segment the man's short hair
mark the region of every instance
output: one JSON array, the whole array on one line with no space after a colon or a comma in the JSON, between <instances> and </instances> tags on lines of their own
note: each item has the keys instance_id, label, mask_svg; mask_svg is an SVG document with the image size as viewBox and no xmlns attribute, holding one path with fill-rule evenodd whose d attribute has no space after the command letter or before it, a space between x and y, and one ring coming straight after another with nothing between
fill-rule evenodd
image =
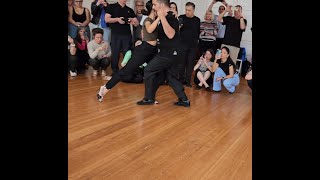
<instances>
[{"instance_id":1,"label":"man's short hair","mask_svg":"<svg viewBox=\"0 0 320 180\"><path fill-rule=\"evenodd\" d=\"M185 6L192 6L193 8L194 10L195 8L195 4L191 2L187 2Z\"/></svg>"},{"instance_id":2,"label":"man's short hair","mask_svg":"<svg viewBox=\"0 0 320 180\"><path fill-rule=\"evenodd\" d=\"M170 6L170 0L157 0L157 2L165 4L165 6L171 7Z\"/></svg>"}]
</instances>

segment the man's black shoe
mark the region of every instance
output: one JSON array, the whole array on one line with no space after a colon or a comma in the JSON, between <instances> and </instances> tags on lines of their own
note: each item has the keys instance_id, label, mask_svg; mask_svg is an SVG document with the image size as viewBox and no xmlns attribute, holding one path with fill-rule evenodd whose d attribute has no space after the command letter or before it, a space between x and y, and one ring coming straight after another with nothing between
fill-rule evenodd
<instances>
[{"instance_id":1,"label":"man's black shoe","mask_svg":"<svg viewBox=\"0 0 320 180\"><path fill-rule=\"evenodd\" d=\"M155 101L153 100L145 99L145 98L142 100L137 102L138 105L151 105L155 104Z\"/></svg>"},{"instance_id":2,"label":"man's black shoe","mask_svg":"<svg viewBox=\"0 0 320 180\"><path fill-rule=\"evenodd\" d=\"M190 107L190 101L189 100L183 101L179 100L179 101L174 103L174 105L188 107Z\"/></svg>"}]
</instances>

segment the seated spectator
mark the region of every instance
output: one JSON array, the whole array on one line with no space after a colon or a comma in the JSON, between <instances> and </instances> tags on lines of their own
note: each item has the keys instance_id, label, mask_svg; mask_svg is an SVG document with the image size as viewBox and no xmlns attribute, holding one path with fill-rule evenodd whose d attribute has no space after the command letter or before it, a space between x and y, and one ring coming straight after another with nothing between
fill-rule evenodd
<instances>
[{"instance_id":1,"label":"seated spectator","mask_svg":"<svg viewBox=\"0 0 320 180\"><path fill-rule=\"evenodd\" d=\"M77 66L76 48L76 46L73 39L68 35L68 44L69 42L68 49L68 66L70 73L71 76L73 77L77 76L76 68Z\"/></svg>"},{"instance_id":2,"label":"seated spectator","mask_svg":"<svg viewBox=\"0 0 320 180\"><path fill-rule=\"evenodd\" d=\"M86 28L81 26L77 29L77 34L75 38L75 43L77 50L76 55L78 59L78 63L77 68L78 73L80 73L86 70L89 58L87 47L88 41L89 43L89 37L88 39Z\"/></svg>"},{"instance_id":3,"label":"seated spectator","mask_svg":"<svg viewBox=\"0 0 320 180\"><path fill-rule=\"evenodd\" d=\"M246 81L247 79L248 86L249 86L251 90L250 95L252 92L252 87L253 89L252 84L252 68L250 67L245 77Z\"/></svg>"},{"instance_id":4,"label":"seated spectator","mask_svg":"<svg viewBox=\"0 0 320 180\"><path fill-rule=\"evenodd\" d=\"M92 40L88 43L88 47L89 57L90 55L89 63L93 68L93 76L97 76L99 68L101 68L101 74L102 76L106 76L106 70L110 63L111 52L111 48L109 43L105 41L103 41L103 33L104 33L103 29L99 28L94 28L92 31L93 36L93 40Z\"/></svg>"},{"instance_id":5,"label":"seated spectator","mask_svg":"<svg viewBox=\"0 0 320 180\"><path fill-rule=\"evenodd\" d=\"M201 89L203 85L204 85L207 91L211 91L209 87L213 80L212 78L212 74L209 68L212 67L213 62L210 60L213 58L214 54L212 49L208 49L204 55L200 57L200 58L197 63L194 67L195 74L194 81L196 85L196 89Z\"/></svg>"}]
</instances>

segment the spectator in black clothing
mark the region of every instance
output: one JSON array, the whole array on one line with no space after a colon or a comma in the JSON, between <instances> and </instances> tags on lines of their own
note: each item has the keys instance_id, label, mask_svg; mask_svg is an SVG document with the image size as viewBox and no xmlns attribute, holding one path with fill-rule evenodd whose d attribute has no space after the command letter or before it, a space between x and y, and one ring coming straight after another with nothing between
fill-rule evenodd
<instances>
[{"instance_id":1,"label":"spectator in black clothing","mask_svg":"<svg viewBox=\"0 0 320 180\"><path fill-rule=\"evenodd\" d=\"M89 63L89 56L88 52L87 45L89 41L89 37L87 36L88 32L85 30L88 28L81 26L77 29L77 34L75 38L74 37L76 48L77 48L76 55L78 60L77 67L77 72L80 73L84 72L87 68L87 66Z\"/></svg>"},{"instance_id":2,"label":"spectator in black clothing","mask_svg":"<svg viewBox=\"0 0 320 180\"><path fill-rule=\"evenodd\" d=\"M92 23L94 28L99 28L103 29L104 33L103 34L103 40L108 42L110 45L111 35L111 30L109 26L110 25L105 22L105 16L106 8L108 5L107 1L105 0L92 0L91 6L91 10L92 18L90 22Z\"/></svg>"},{"instance_id":3,"label":"spectator in black clothing","mask_svg":"<svg viewBox=\"0 0 320 180\"><path fill-rule=\"evenodd\" d=\"M193 70L196 60L196 55L198 46L198 42L200 31L200 19L196 16L194 15L195 9L195 5L191 2L187 2L185 8L185 14L179 16L179 19L182 19L182 22L180 30L181 41L182 49L182 55L180 58L185 59L179 61L179 71L183 78L185 82L185 86L192 87L191 82L191 78ZM182 80L182 78L179 79Z\"/></svg>"},{"instance_id":4,"label":"spectator in black clothing","mask_svg":"<svg viewBox=\"0 0 320 180\"><path fill-rule=\"evenodd\" d=\"M77 60L76 51L77 49L75 44L73 38L71 38L68 34L68 66L70 73L71 76L73 77L77 76L76 68L77 66Z\"/></svg>"},{"instance_id":5,"label":"spectator in black clothing","mask_svg":"<svg viewBox=\"0 0 320 180\"><path fill-rule=\"evenodd\" d=\"M177 18L178 18L178 11L177 6L175 2L170 2L170 9Z\"/></svg>"},{"instance_id":6,"label":"spectator in black clothing","mask_svg":"<svg viewBox=\"0 0 320 180\"><path fill-rule=\"evenodd\" d=\"M126 1L128 0L118 0L118 2L113 4L109 4L106 9L106 13L105 18L106 22L110 24L111 30L111 37L112 57L111 66L113 73L114 73L119 70L119 55L121 49L123 54L124 54L131 48L132 44L132 37L131 32L130 25L138 26L140 24L139 23L134 12L132 8L126 6Z\"/></svg>"},{"instance_id":7,"label":"spectator in black clothing","mask_svg":"<svg viewBox=\"0 0 320 180\"><path fill-rule=\"evenodd\" d=\"M160 18L160 22L158 26L159 51L146 67L144 71L145 87L145 94L144 99L136 103L139 105L148 105L155 104L155 96L156 92L160 85L157 80L157 73L165 70L168 81L168 84L172 87L175 93L178 97L178 101L173 104L180 106L189 107L190 103L184 91L182 83L174 76L176 68L173 68L173 64L176 63L177 58L178 54L179 36L179 23L177 19L170 10L169 5L169 0L152 0L153 7L157 12L158 17Z\"/></svg>"},{"instance_id":8,"label":"spectator in black clothing","mask_svg":"<svg viewBox=\"0 0 320 180\"><path fill-rule=\"evenodd\" d=\"M227 12L232 13L231 6L227 6L226 10L223 11L218 17L218 21L222 22L223 25L226 25L225 33L223 41L221 47L228 47L230 50L230 56L233 62L236 64L238 55L240 50L240 45L242 37L242 35L246 28L247 22L247 20L243 18L242 12L242 8L240 5L236 5L235 8L233 17L229 16L224 17L225 13Z\"/></svg>"},{"instance_id":9,"label":"spectator in black clothing","mask_svg":"<svg viewBox=\"0 0 320 180\"><path fill-rule=\"evenodd\" d=\"M139 23L138 26L134 26L132 30L133 30L132 35L133 33L133 43L134 45L136 41L141 40L142 40L141 34L142 26L140 23L141 23L142 17L143 16L142 11L144 8L144 1L142 0L135 0L135 10L136 16L138 20ZM134 46L133 47L134 49Z\"/></svg>"}]
</instances>

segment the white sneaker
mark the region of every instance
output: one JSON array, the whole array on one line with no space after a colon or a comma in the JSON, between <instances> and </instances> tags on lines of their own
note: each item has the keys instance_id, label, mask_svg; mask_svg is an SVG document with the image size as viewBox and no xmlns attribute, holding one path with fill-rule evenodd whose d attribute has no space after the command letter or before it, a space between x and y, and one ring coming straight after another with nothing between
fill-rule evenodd
<instances>
[{"instance_id":1,"label":"white sneaker","mask_svg":"<svg viewBox=\"0 0 320 180\"><path fill-rule=\"evenodd\" d=\"M105 76L106 75L106 71L104 70L101 71L101 76Z\"/></svg>"},{"instance_id":2,"label":"white sneaker","mask_svg":"<svg viewBox=\"0 0 320 180\"><path fill-rule=\"evenodd\" d=\"M77 76L77 73L76 72L72 72L70 69L70 73L71 77L73 77Z\"/></svg>"},{"instance_id":3,"label":"white sneaker","mask_svg":"<svg viewBox=\"0 0 320 180\"><path fill-rule=\"evenodd\" d=\"M97 70L93 70L93 76L97 76L98 73Z\"/></svg>"},{"instance_id":4,"label":"white sneaker","mask_svg":"<svg viewBox=\"0 0 320 180\"><path fill-rule=\"evenodd\" d=\"M106 88L104 84L103 86L101 86L98 93L97 92L97 97L100 102L102 102L104 94L104 91Z\"/></svg>"}]
</instances>

